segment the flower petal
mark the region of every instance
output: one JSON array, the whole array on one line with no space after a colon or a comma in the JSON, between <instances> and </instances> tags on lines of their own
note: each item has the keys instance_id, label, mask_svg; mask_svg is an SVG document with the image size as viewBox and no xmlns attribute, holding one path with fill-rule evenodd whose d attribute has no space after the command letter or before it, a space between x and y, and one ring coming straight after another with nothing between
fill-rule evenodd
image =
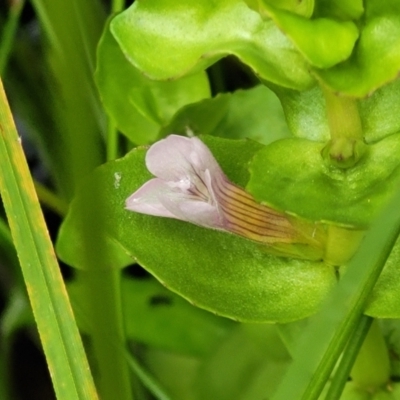
<instances>
[{"instance_id":1,"label":"flower petal","mask_svg":"<svg viewBox=\"0 0 400 400\"><path fill-rule=\"evenodd\" d=\"M212 174L224 174L210 151L204 143L199 139L195 137L191 138L175 135L171 135L166 138L152 145L148 151L146 157L146 165L149 171L155 176L164 180L177 182L192 178L199 173L208 169Z\"/></svg>"},{"instance_id":2,"label":"flower petal","mask_svg":"<svg viewBox=\"0 0 400 400\"><path fill-rule=\"evenodd\" d=\"M160 201L160 197L171 190L167 183L160 179L156 178L147 182L135 192L126 200L125 207L128 210L144 214L163 217L176 218Z\"/></svg>"}]
</instances>

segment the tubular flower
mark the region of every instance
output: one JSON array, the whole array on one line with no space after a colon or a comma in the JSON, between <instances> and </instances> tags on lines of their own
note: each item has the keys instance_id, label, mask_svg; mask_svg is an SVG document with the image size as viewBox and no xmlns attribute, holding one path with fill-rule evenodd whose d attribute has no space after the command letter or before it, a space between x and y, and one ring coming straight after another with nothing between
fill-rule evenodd
<instances>
[{"instance_id":1,"label":"tubular flower","mask_svg":"<svg viewBox=\"0 0 400 400\"><path fill-rule=\"evenodd\" d=\"M242 188L231 182L224 173L210 151L204 143L196 137L190 138L174 135L170 136L152 145L146 153L146 165L148 169L155 177L147 182L129 197L126 201L126 209L132 211L155 216L173 218L189 222L204 227L221 230L233 233L255 241L267 244L302 242L288 216L256 202L254 198Z\"/></svg>"}]
</instances>

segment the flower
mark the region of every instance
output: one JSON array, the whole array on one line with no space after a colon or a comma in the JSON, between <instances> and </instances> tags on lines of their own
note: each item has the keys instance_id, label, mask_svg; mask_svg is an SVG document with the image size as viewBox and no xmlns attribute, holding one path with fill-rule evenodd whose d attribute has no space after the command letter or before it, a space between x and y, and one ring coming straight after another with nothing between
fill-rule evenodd
<instances>
[{"instance_id":1,"label":"flower","mask_svg":"<svg viewBox=\"0 0 400 400\"><path fill-rule=\"evenodd\" d=\"M242 188L231 182L226 176L210 151L202 141L195 137L189 138L175 135L171 135L166 138L152 145L146 155L146 165L148 169L155 177L147 182L130 196L126 201L126 210L161 217L173 218L189 222L203 227L221 230L236 234L265 244L280 243L293 243L298 235L287 215L279 212L256 202L254 198Z\"/></svg>"}]
</instances>

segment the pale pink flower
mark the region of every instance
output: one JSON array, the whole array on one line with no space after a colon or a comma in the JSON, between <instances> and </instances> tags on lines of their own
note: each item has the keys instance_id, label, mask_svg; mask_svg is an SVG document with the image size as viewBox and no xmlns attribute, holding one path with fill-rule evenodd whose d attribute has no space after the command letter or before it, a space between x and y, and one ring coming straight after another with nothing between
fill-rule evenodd
<instances>
[{"instance_id":1,"label":"pale pink flower","mask_svg":"<svg viewBox=\"0 0 400 400\"><path fill-rule=\"evenodd\" d=\"M195 137L190 138L174 135L170 136L152 145L146 153L146 165L148 169L155 177L147 182L130 196L126 201L126 209L136 212L155 216L173 218L189 222L203 227L221 230L240 235L252 240L264 243L292 243L297 233L286 215L256 202L253 197L242 188L234 184L228 179L207 147L201 140Z\"/></svg>"}]
</instances>

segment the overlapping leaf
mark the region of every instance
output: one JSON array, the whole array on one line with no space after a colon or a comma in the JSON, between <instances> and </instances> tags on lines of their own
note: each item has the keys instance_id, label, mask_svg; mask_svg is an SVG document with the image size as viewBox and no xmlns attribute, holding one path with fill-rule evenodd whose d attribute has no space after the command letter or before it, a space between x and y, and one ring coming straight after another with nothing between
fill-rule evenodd
<instances>
[{"instance_id":1,"label":"overlapping leaf","mask_svg":"<svg viewBox=\"0 0 400 400\"><path fill-rule=\"evenodd\" d=\"M328 70L320 70L316 72L320 79L334 91L357 97L364 97L383 85L395 79L400 69L400 3L395 0L388 0L383 2L379 0L366 0L365 5L365 12L361 20L360 38L351 57L346 61Z\"/></svg>"},{"instance_id":2,"label":"overlapping leaf","mask_svg":"<svg viewBox=\"0 0 400 400\"><path fill-rule=\"evenodd\" d=\"M335 223L354 226L358 228L367 228L376 215L397 189L400 181L400 164L398 156L400 149L400 134L396 134L368 147L367 154L352 168L347 170L337 169L324 162L321 154L324 144L296 138L277 141L266 147L255 156L251 166L252 175L247 188L258 200L272 205L279 209L296 214L314 221L330 221Z\"/></svg>"},{"instance_id":3,"label":"overlapping leaf","mask_svg":"<svg viewBox=\"0 0 400 400\"><path fill-rule=\"evenodd\" d=\"M205 69L219 59L230 54L234 55L247 65L263 80L270 81L283 86L301 90L310 86L313 81L308 71L307 64L291 43L271 20L264 21L258 13L252 10L241 0L225 0L217 2L209 0L200 1L174 2L166 0L149 1L137 1L128 9L111 20L111 30L127 58L140 70L153 79L163 80L176 78Z\"/></svg>"},{"instance_id":4,"label":"overlapping leaf","mask_svg":"<svg viewBox=\"0 0 400 400\"><path fill-rule=\"evenodd\" d=\"M98 52L98 65L96 73L96 80L104 106L118 128L135 144L146 144L155 140L161 127L168 123L177 110L186 105L211 96L207 76L202 72L174 81L160 82L152 81L134 67L123 54L120 48L108 29L106 29L100 42Z\"/></svg>"},{"instance_id":5,"label":"overlapping leaf","mask_svg":"<svg viewBox=\"0 0 400 400\"><path fill-rule=\"evenodd\" d=\"M358 37L358 30L355 24L351 21L342 21L326 18L316 18L311 20L307 18L285 11L276 9L272 7L267 7L266 11L269 15L286 35L290 38L297 48L309 63L314 66L320 68L329 68L345 60L351 55L355 42Z\"/></svg>"},{"instance_id":6,"label":"overlapping leaf","mask_svg":"<svg viewBox=\"0 0 400 400\"><path fill-rule=\"evenodd\" d=\"M181 109L161 132L161 138L171 133L185 134L188 129L197 134L205 134L232 139L238 139L247 138L255 140L263 144L267 144L290 135L280 103L275 94L263 85L247 90L239 90L233 93L220 94L211 99L207 99L187 106Z\"/></svg>"}]
</instances>

